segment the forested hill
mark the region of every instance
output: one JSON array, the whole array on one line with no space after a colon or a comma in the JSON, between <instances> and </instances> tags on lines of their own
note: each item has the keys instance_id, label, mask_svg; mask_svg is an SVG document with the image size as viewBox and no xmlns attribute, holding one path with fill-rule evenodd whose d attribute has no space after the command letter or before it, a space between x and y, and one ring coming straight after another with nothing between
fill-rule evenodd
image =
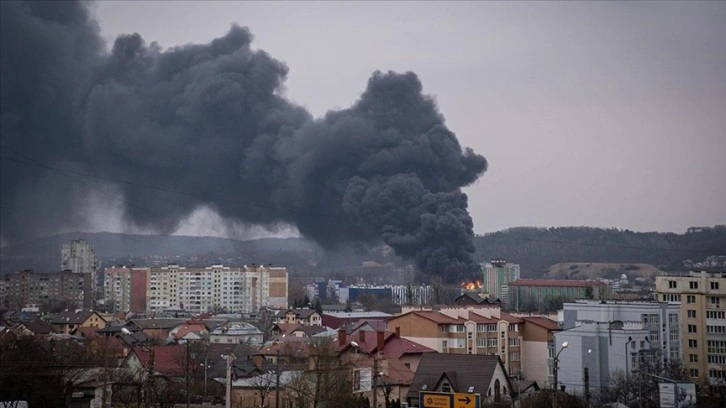
<instances>
[{"instance_id":1,"label":"forested hill","mask_svg":"<svg viewBox=\"0 0 726 408\"><path fill-rule=\"evenodd\" d=\"M650 232L642 233L626 230L577 227L543 228L519 227L475 237L477 255L482 262L497 258L501 258L521 265L523 277L537 277L542 275L550 265L564 262L650 263L664 270L683 270L682 262L687 259L702 260L709 255L726 255L726 227L719 226L700 232L682 234Z\"/></svg>"}]
</instances>

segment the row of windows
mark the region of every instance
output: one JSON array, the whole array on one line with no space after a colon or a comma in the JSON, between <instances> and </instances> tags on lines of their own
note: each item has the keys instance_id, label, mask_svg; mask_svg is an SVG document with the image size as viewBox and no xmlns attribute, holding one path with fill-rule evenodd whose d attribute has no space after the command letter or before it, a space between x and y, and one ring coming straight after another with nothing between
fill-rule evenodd
<instances>
[{"instance_id":1,"label":"row of windows","mask_svg":"<svg viewBox=\"0 0 726 408\"><path fill-rule=\"evenodd\" d=\"M712 334L726 334L726 326L720 326L707 325L707 333Z\"/></svg>"},{"instance_id":2,"label":"row of windows","mask_svg":"<svg viewBox=\"0 0 726 408\"><path fill-rule=\"evenodd\" d=\"M726 355L720 355L710 354L712 355L708 355L708 363L711 364L726 365Z\"/></svg>"},{"instance_id":3,"label":"row of windows","mask_svg":"<svg viewBox=\"0 0 726 408\"><path fill-rule=\"evenodd\" d=\"M693 290L697 290L699 287L699 282L697 281L689 281L689 289ZM715 281L711 281L713 282L710 282L710 286L711 290L718 290L719 288L719 282ZM676 289L677 287L677 281L670 280L669 279L668 284L669 289Z\"/></svg>"},{"instance_id":4,"label":"row of windows","mask_svg":"<svg viewBox=\"0 0 726 408\"><path fill-rule=\"evenodd\" d=\"M707 318L712 319L726 319L726 312L722 311L707 310L706 313Z\"/></svg>"},{"instance_id":5,"label":"row of windows","mask_svg":"<svg viewBox=\"0 0 726 408\"><path fill-rule=\"evenodd\" d=\"M708 353L711 354L726 354L726 341L710 340L708 340L707 343Z\"/></svg>"}]
</instances>

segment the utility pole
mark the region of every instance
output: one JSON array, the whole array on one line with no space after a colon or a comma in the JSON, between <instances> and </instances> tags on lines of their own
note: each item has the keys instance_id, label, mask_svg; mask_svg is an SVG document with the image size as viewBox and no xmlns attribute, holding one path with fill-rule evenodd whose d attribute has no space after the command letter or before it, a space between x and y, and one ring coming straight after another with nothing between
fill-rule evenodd
<instances>
[{"instance_id":1,"label":"utility pole","mask_svg":"<svg viewBox=\"0 0 726 408\"><path fill-rule=\"evenodd\" d=\"M590 396L589 375L589 371L588 367L584 367L583 372L584 387L585 397L585 407L588 408L590 407Z\"/></svg>"},{"instance_id":2,"label":"utility pole","mask_svg":"<svg viewBox=\"0 0 726 408\"><path fill-rule=\"evenodd\" d=\"M279 401L280 373L280 360L279 362L280 354L279 349L277 350L276 363L276 389L275 404L275 408L279 408Z\"/></svg>"},{"instance_id":3,"label":"utility pole","mask_svg":"<svg viewBox=\"0 0 726 408\"><path fill-rule=\"evenodd\" d=\"M233 354L226 355L227 362L226 383L227 381L226 388L226 395L225 408L231 408L232 392L232 373L233 363L235 358Z\"/></svg>"},{"instance_id":4,"label":"utility pole","mask_svg":"<svg viewBox=\"0 0 726 408\"><path fill-rule=\"evenodd\" d=\"M377 408L377 388L378 366L378 351L377 353L373 355L373 365L372 382L373 396L372 400L373 404L373 408Z\"/></svg>"},{"instance_id":5,"label":"utility pole","mask_svg":"<svg viewBox=\"0 0 726 408\"><path fill-rule=\"evenodd\" d=\"M147 368L146 389L144 395L144 399L146 407L147 408L151 407L151 400L153 388L154 358L155 360L154 349L151 347L149 347L149 363Z\"/></svg>"}]
</instances>

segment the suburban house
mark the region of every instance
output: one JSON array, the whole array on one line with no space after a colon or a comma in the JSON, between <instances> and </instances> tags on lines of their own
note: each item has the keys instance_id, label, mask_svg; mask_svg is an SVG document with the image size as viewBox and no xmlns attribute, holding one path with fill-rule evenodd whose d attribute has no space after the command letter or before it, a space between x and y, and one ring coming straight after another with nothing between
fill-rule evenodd
<instances>
[{"instance_id":1,"label":"suburban house","mask_svg":"<svg viewBox=\"0 0 726 408\"><path fill-rule=\"evenodd\" d=\"M78 327L93 327L100 330L106 326L106 321L100 314L92 310L76 310L74 311L66 311L52 315L47 319L55 332L68 334Z\"/></svg>"},{"instance_id":2,"label":"suburban house","mask_svg":"<svg viewBox=\"0 0 726 408\"><path fill-rule=\"evenodd\" d=\"M482 405L494 403L511 401L512 387L503 365L496 355L471 355L430 353L423 355L407 395L409 406L414 407L420 407L419 392L465 393L480 395Z\"/></svg>"},{"instance_id":3,"label":"suburban house","mask_svg":"<svg viewBox=\"0 0 726 408\"><path fill-rule=\"evenodd\" d=\"M260 345L263 341L263 333L253 325L243 322L225 322L212 330L209 334L209 339L210 343L243 344Z\"/></svg>"},{"instance_id":4,"label":"suburban house","mask_svg":"<svg viewBox=\"0 0 726 408\"><path fill-rule=\"evenodd\" d=\"M322 326L322 316L314 309L288 309L286 310L282 310L276 315L277 323L294 324L311 325Z\"/></svg>"}]
</instances>

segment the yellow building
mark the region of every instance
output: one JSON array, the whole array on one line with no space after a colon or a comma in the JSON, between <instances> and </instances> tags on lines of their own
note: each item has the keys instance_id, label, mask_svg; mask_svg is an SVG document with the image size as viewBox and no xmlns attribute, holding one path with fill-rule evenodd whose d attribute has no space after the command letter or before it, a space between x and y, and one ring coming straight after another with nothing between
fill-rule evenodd
<instances>
[{"instance_id":1,"label":"yellow building","mask_svg":"<svg viewBox=\"0 0 726 408\"><path fill-rule=\"evenodd\" d=\"M656 277L656 290L659 301L674 302L680 303L681 307L680 317L682 338L683 364L693 381L705 388L700 391L713 394L718 392L717 388L726 383L726 273L701 271L679 274L670 274Z\"/></svg>"}]
</instances>

